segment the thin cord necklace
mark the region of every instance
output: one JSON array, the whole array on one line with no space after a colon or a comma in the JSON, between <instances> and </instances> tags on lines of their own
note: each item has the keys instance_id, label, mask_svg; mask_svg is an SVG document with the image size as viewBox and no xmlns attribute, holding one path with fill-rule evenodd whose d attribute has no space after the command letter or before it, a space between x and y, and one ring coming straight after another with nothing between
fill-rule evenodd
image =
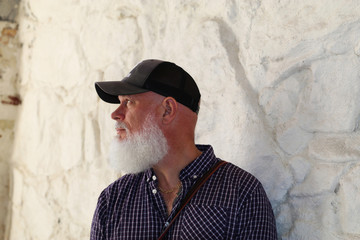
<instances>
[{"instance_id":1,"label":"thin cord necklace","mask_svg":"<svg viewBox=\"0 0 360 240\"><path fill-rule=\"evenodd\" d=\"M165 194L173 193L174 191L180 189L181 185L182 185L180 181L177 186L169 190L166 190L162 188L159 186L158 187L159 191Z\"/></svg>"}]
</instances>

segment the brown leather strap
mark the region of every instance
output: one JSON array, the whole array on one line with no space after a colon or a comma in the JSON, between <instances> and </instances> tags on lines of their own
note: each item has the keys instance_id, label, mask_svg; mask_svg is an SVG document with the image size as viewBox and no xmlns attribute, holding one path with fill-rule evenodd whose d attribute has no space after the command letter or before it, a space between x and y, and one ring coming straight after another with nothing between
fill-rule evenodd
<instances>
[{"instance_id":1,"label":"brown leather strap","mask_svg":"<svg viewBox=\"0 0 360 240\"><path fill-rule=\"evenodd\" d=\"M227 162L222 160L218 162L215 165L199 179L189 191L183 200L175 215L172 220L163 232L158 239L159 240L163 239L170 228L179 215L180 213L195 194L201 187L210 177L213 173L214 173L223 165L227 163Z\"/></svg>"}]
</instances>

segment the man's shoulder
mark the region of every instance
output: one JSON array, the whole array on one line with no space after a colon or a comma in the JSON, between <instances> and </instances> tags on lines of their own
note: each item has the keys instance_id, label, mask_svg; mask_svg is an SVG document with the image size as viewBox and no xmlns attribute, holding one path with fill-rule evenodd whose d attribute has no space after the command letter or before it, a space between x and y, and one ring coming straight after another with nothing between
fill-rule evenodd
<instances>
[{"instance_id":1,"label":"man's shoulder","mask_svg":"<svg viewBox=\"0 0 360 240\"><path fill-rule=\"evenodd\" d=\"M230 162L226 162L228 163L222 168L224 172L230 175L231 177L243 179L244 178L248 178L252 180L257 181L257 179L253 174L242 168Z\"/></svg>"},{"instance_id":2,"label":"man's shoulder","mask_svg":"<svg viewBox=\"0 0 360 240\"><path fill-rule=\"evenodd\" d=\"M229 162L218 169L209 179L208 182L203 189L200 190L200 195L197 196L199 203L207 205L215 205L230 209L238 209L247 199L251 198L252 195L262 191L263 189L262 185L258 179L253 175L247 171Z\"/></svg>"},{"instance_id":3,"label":"man's shoulder","mask_svg":"<svg viewBox=\"0 0 360 240\"><path fill-rule=\"evenodd\" d=\"M251 173L232 163L228 162L224 167L220 169L219 173L219 177L220 177L226 182L231 183L231 186L233 186L239 189L241 189L245 191L251 191L251 189L255 189L262 186L261 182L252 174Z\"/></svg>"}]
</instances>

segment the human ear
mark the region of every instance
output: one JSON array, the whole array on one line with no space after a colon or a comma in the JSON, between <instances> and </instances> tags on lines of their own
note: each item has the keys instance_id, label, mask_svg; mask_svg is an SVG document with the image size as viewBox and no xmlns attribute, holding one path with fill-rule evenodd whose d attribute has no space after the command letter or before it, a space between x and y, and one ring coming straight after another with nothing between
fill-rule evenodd
<instances>
[{"instance_id":1,"label":"human ear","mask_svg":"<svg viewBox=\"0 0 360 240\"><path fill-rule=\"evenodd\" d=\"M163 100L162 104L163 110L163 122L164 124L168 124L172 122L175 117L178 107L177 103L175 99L171 97L167 97Z\"/></svg>"}]
</instances>

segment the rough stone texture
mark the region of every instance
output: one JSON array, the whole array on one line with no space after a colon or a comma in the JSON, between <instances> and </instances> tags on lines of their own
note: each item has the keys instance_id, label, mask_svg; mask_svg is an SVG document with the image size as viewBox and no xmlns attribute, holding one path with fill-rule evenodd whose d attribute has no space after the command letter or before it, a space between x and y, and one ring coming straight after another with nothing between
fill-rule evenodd
<instances>
[{"instance_id":1,"label":"rough stone texture","mask_svg":"<svg viewBox=\"0 0 360 240\"><path fill-rule=\"evenodd\" d=\"M10 231L9 239L88 239L91 220L98 196L102 189L118 177L107 165L106 154L114 130L110 114L115 106L101 102L94 91L94 82L109 79L113 80L126 75L136 63L146 58L159 58L174 61L187 70L197 81L202 93L201 109L196 134L196 142L213 144L217 155L249 171L261 180L272 203L277 219L279 239L360 239L358 194L360 154L359 147L360 91L360 6L357 1L309 1L244 0L232 1L174 1L108 0L100 1L78 0L23 0L20 9L20 34L22 44L20 93L23 104L19 115L14 145L12 175L11 218L8 224Z\"/></svg>"},{"instance_id":2,"label":"rough stone texture","mask_svg":"<svg viewBox=\"0 0 360 240\"><path fill-rule=\"evenodd\" d=\"M21 100L18 95L17 87L18 81L18 63L20 48L17 31L18 27L17 24L4 21L0 21L0 154L0 233L0 239L4 239L7 228L7 222L10 216L9 206L10 196L10 162L13 146L15 121Z\"/></svg>"},{"instance_id":3,"label":"rough stone texture","mask_svg":"<svg viewBox=\"0 0 360 240\"><path fill-rule=\"evenodd\" d=\"M358 131L353 133L349 134L338 133L340 134L319 134L314 137L309 144L309 155L315 158L323 161L332 162L345 162L358 161L360 158L360 135Z\"/></svg>"},{"instance_id":4,"label":"rough stone texture","mask_svg":"<svg viewBox=\"0 0 360 240\"><path fill-rule=\"evenodd\" d=\"M21 0L0 0L0 20L2 21L6 21L15 22L15 20L17 16L19 1Z\"/></svg>"},{"instance_id":5,"label":"rough stone texture","mask_svg":"<svg viewBox=\"0 0 360 240\"><path fill-rule=\"evenodd\" d=\"M352 164L349 170L340 180L338 188L338 201L340 216L340 223L343 231L350 234L357 236L359 235L360 223L360 217L358 213L360 208L360 198L359 194L360 178L360 163L355 163L357 164Z\"/></svg>"}]
</instances>

